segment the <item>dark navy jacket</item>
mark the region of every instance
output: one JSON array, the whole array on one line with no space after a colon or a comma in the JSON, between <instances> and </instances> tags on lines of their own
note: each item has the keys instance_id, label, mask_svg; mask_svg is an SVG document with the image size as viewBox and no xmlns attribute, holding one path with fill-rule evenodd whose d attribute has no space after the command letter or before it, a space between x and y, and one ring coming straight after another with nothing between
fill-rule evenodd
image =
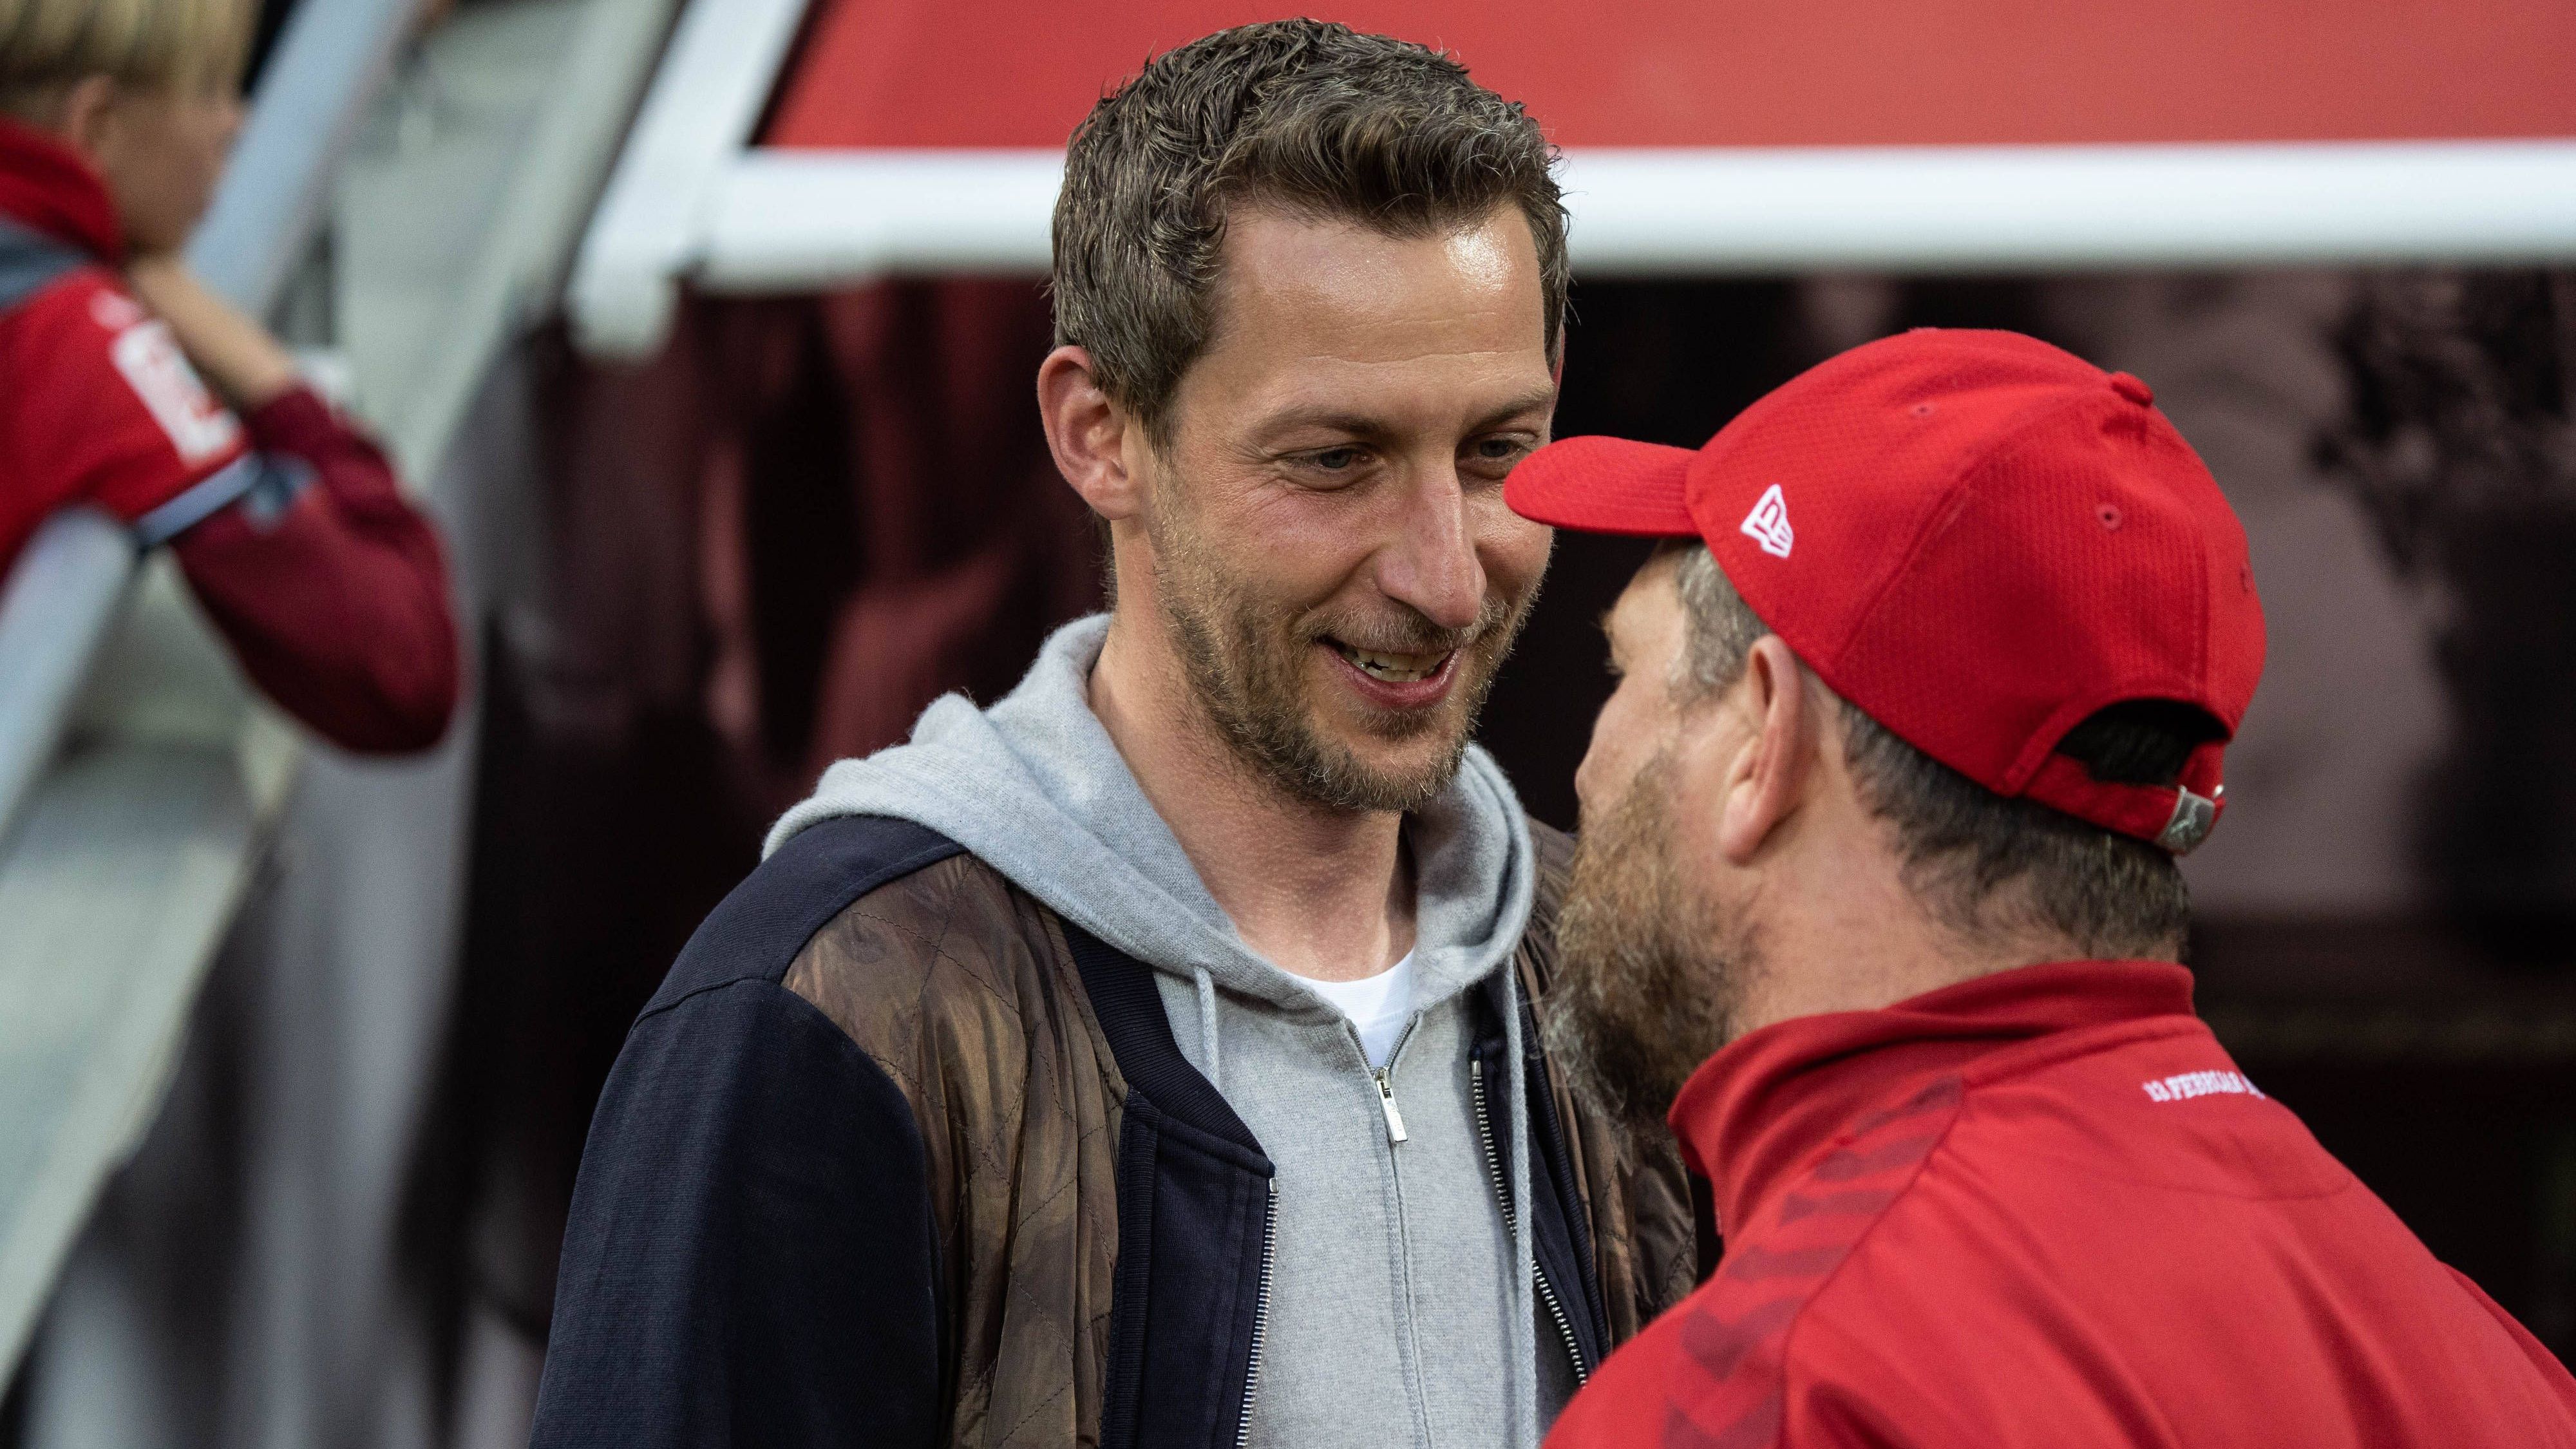
<instances>
[{"instance_id":1,"label":"dark navy jacket","mask_svg":"<svg viewBox=\"0 0 2576 1449\"><path fill-rule=\"evenodd\" d=\"M592 1122L566 1239L533 1442L542 1449L675 1449L679 1446L931 1446L946 1442L955 1367L939 1285L945 1282L916 1118L892 1081L827 1017L779 983L816 931L864 894L961 851L954 843L912 822L851 816L802 831L750 876L703 924L629 1035ZM1238 1442L1265 1306L1271 1162L1222 1097L1178 1052L1149 968L1065 923L1085 991L1128 1087L1116 1165L1118 1246L1101 1444L1218 1449ZM1555 1286L1583 1369L1607 1354L1609 1333L1575 1176L1525 1008L1538 1267ZM1479 993L1475 1059L1503 1059L1501 975Z\"/></svg>"}]
</instances>

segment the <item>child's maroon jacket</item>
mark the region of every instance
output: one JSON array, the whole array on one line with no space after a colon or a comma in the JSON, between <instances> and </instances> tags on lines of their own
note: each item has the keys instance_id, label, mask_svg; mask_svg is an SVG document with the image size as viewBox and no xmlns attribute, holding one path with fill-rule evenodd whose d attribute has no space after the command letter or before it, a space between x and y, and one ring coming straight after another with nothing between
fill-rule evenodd
<instances>
[{"instance_id":1,"label":"child's maroon jacket","mask_svg":"<svg viewBox=\"0 0 2576 1449\"><path fill-rule=\"evenodd\" d=\"M2552 1356L2471 1282L2442 1264L2285 1109L2247 1080L2192 1011L2190 973L2170 964L2078 961L2005 971L1875 1011L1803 1017L1747 1034L1695 1073L1670 1114L1692 1168L1711 1177L1727 1249L1716 1275L1603 1366L1554 1426L1550 1449L1645 1446L1939 1446L1943 1449L2094 1446L2519 1449L2576 1444L2576 1384Z\"/></svg>"},{"instance_id":2,"label":"child's maroon jacket","mask_svg":"<svg viewBox=\"0 0 2576 1449\"><path fill-rule=\"evenodd\" d=\"M254 682L323 737L358 751L423 749L441 737L458 695L461 670L443 551L434 525L403 499L383 453L308 389L298 388L239 418L209 396L168 330L137 304L122 284L123 233L104 185L75 153L37 132L0 118L0 577L46 517L69 504L95 505L131 525L141 546L170 543L193 591Z\"/></svg>"}]
</instances>

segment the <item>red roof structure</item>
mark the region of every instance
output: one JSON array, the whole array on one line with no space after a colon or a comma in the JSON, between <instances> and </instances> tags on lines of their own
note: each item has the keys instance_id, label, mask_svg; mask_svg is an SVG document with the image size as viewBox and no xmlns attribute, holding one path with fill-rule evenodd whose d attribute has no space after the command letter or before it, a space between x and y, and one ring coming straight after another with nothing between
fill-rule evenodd
<instances>
[{"instance_id":1,"label":"red roof structure","mask_svg":"<svg viewBox=\"0 0 2576 1449\"><path fill-rule=\"evenodd\" d=\"M1635 1L1597 6L1536 0L1359 0L1324 7L1330 19L1450 50L1487 86L1526 103L1561 147L1989 146L2502 139L2576 136L2576 5L2556 0L2171 0L2151 5L1998 0ZM828 0L815 16L761 140L771 146L806 149L1058 148L1098 94L1161 52L1228 25L1317 11L1206 0L1133 0L1072 10L995 0Z\"/></svg>"},{"instance_id":2,"label":"red roof structure","mask_svg":"<svg viewBox=\"0 0 2576 1449\"><path fill-rule=\"evenodd\" d=\"M1495 90L1525 102L1564 152L1573 263L1585 275L1849 270L1935 271L2396 262L2522 263L2576 260L2576 7L2554 0L2175 0L2157 6L2003 0L1638 1L1605 7L1521 0L1346 0L1325 15L1450 50ZM1211 0L1138 0L1069 10L996 0L814 0L691 0L586 245L571 290L576 333L593 350L628 354L657 346L681 281L717 290L771 292L842 286L895 272L1041 272L1065 137L1097 97L1158 53L1224 26L1294 12Z\"/></svg>"}]
</instances>

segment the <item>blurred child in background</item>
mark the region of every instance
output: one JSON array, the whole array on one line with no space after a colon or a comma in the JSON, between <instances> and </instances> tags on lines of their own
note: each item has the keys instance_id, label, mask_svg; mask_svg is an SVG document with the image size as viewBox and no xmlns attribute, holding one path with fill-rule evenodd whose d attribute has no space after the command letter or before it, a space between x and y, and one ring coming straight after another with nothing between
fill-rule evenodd
<instances>
[{"instance_id":1,"label":"blurred child in background","mask_svg":"<svg viewBox=\"0 0 2576 1449\"><path fill-rule=\"evenodd\" d=\"M442 546L433 524L403 499L387 457L310 388L278 341L191 276L179 252L209 204L243 114L239 94L252 17L248 0L0 0L0 575L47 516L70 504L96 505L132 525L140 546L170 545L194 593L251 678L290 713L341 747L378 753L425 749L442 736L459 691L459 655Z\"/></svg>"}]
</instances>

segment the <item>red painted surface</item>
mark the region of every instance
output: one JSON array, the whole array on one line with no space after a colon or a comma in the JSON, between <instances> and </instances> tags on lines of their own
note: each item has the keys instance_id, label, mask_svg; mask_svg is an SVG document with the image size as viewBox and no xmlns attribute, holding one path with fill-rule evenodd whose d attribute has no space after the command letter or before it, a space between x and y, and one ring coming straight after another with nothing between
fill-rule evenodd
<instances>
[{"instance_id":1,"label":"red painted surface","mask_svg":"<svg viewBox=\"0 0 2576 1449\"><path fill-rule=\"evenodd\" d=\"M2576 136L2576 5L2563 0L2169 0L2155 5L2087 0L1777 0L1765 5L1657 0L1607 6L1548 0L1353 0L1321 9L1333 19L1452 49L1491 87L1529 104L1558 143L1570 146L1820 145L2280 141ZM1156 53L1228 24L1309 10L1214 0L1145 0L1062 8L967 0L816 0L818 12L766 133L769 144L800 147L1059 147L1096 96Z\"/></svg>"}]
</instances>

